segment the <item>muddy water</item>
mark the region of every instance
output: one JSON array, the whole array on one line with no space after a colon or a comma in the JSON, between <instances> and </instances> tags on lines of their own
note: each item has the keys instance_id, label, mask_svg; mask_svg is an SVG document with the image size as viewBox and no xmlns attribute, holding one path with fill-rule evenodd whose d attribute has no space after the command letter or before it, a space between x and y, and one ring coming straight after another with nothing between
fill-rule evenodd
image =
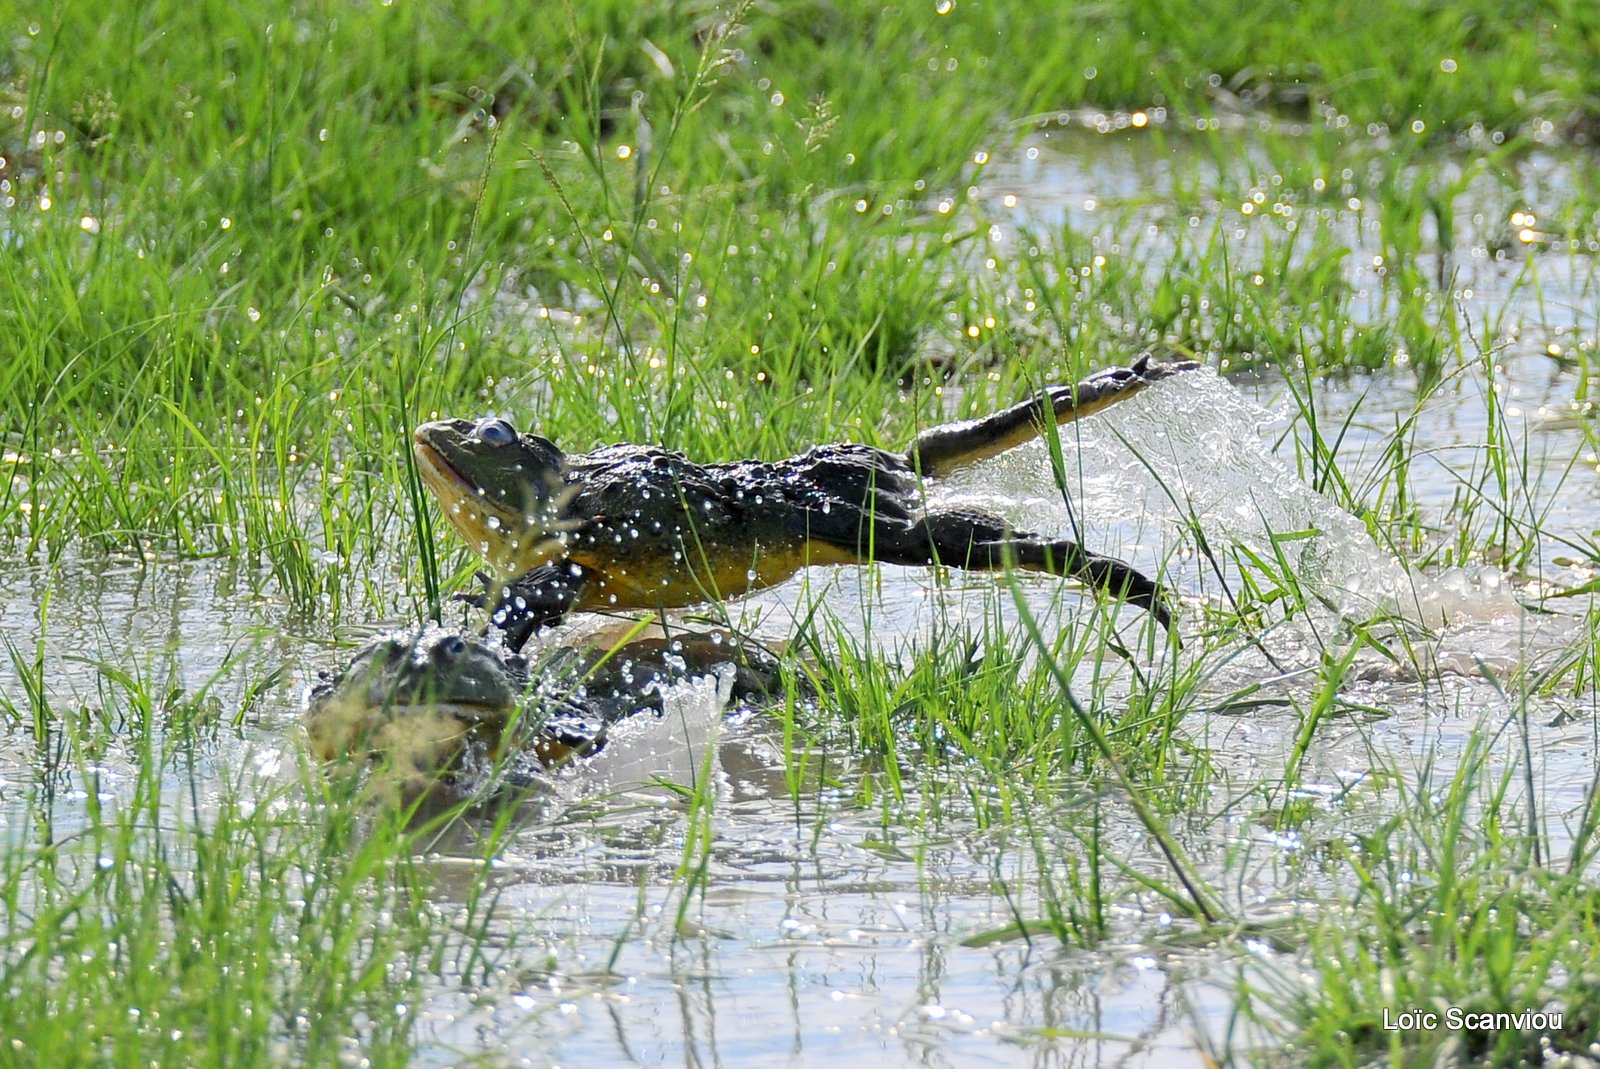
<instances>
[{"instance_id":1,"label":"muddy water","mask_svg":"<svg viewBox=\"0 0 1600 1069\"><path fill-rule=\"evenodd\" d=\"M1293 963L1263 946L1217 953L1183 946L1155 900L1111 912L1111 937L1090 953L1049 938L970 945L976 936L1041 913L1039 857L1060 889L1083 848L1074 834L1098 815L1120 855L1154 866L1154 852L1114 798L1070 797L1040 806L1031 835L985 819L983 789L964 770L912 774L903 802L854 803L864 770L836 757L825 783L788 778L782 734L761 715L723 721L715 679L680 687L663 719L629 726L595 764L560 778L497 857L487 970L429 977L418 1013L425 1065L485 1055L489 1064L768 1066L864 1063L943 1065L1201 1065L1196 1036L1225 1036L1233 1008L1227 990L1242 957ZM1268 625L1253 647L1242 635L1189 636L1217 702L1246 685L1285 703L1304 698L1323 648L1337 642L1342 618L1389 607L1407 622L1394 627L1423 652L1420 673L1371 655L1343 696L1384 716L1346 716L1328 725L1303 777L1308 798L1344 796L1381 762L1412 771L1431 758L1447 769L1475 728L1505 724L1510 673L1552 660L1580 634L1565 602L1549 617L1522 608L1541 588L1587 578L1562 541L1600 528L1600 504L1581 424L1564 415L1576 386L1544 339L1594 330L1586 259L1551 255L1535 292L1519 264L1469 253L1486 234L1468 240L1469 308L1507 310L1499 387L1514 438L1528 449L1529 492L1546 533L1520 577L1475 567L1410 570L1298 479L1293 443L1308 435L1279 381L1227 382L1209 373L1155 390L1064 435L1065 497L1041 448L1018 450L939 493L1002 511L1038 530L1079 533L1088 545L1170 573L1191 606L1224 599L1238 571L1211 572L1183 531L1188 515L1200 516L1214 544L1270 545L1272 532L1316 531L1291 543L1297 570L1324 598L1298 623ZM206 690L200 710L218 722L175 783L216 784L243 769L263 787L300 775L294 733L305 686L342 655L214 562L143 569L86 564L0 570L0 627L27 650L42 630L55 706L104 716L112 739L129 732L94 663L139 664L157 692ZM1071 225L1111 246L1160 226L1161 201L1206 165L1133 138L1058 148L1042 141L985 177L984 192L1017 197L1014 224ZM1009 594L981 576L939 582L920 570L817 570L738 605L739 623L778 638L792 632L796 616L820 601L841 629L893 658L943 632L1014 614ZM1340 455L1356 475L1376 468L1395 418L1415 415L1413 477L1425 518L1437 524L1484 449L1488 381L1469 368L1423 397L1406 371L1318 385L1317 410L1326 427L1357 413ZM1218 766L1222 804L1278 779L1300 721L1290 707L1269 705L1192 719L1184 726ZM1264 916L1284 907L1299 837L1271 835L1248 819L1249 807L1176 829L1198 858L1234 856L1229 879ZM1530 710L1535 779L1545 812L1572 812L1595 773L1594 708L1585 699L1550 697ZM56 827L83 823L89 790L106 806L125 804L137 755L113 741L52 791ZM0 825L8 842L24 832L38 766L33 741L18 729L0 740ZM470 886L482 830L465 824L432 846L433 897L447 914ZM1328 219L1350 242L1349 281L1377 292L1370 214L1352 211ZM1048 630L1071 626L1093 611L1055 581L1026 581L1023 592ZM1478 200L1463 198L1462 232L1495 229L1519 198L1489 181ZM1513 181L1559 191L1558 163L1537 159ZM709 818L653 779L706 786ZM1330 805L1312 830L1335 836L1362 808ZM703 895L677 874L700 863L692 832L709 834ZM20 684L12 665L0 665L0 689L20 702ZM1120 623L1130 637L1146 624L1131 612Z\"/></svg>"}]
</instances>

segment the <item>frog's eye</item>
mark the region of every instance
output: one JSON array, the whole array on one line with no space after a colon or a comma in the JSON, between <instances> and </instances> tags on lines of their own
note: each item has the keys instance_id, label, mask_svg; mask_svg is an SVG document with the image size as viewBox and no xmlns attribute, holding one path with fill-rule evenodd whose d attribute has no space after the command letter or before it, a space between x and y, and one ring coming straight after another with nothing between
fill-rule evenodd
<instances>
[{"instance_id":1,"label":"frog's eye","mask_svg":"<svg viewBox=\"0 0 1600 1069\"><path fill-rule=\"evenodd\" d=\"M513 444L518 438L517 431L506 421L495 417L479 421L475 428L475 436L485 444L498 447Z\"/></svg>"},{"instance_id":2,"label":"frog's eye","mask_svg":"<svg viewBox=\"0 0 1600 1069\"><path fill-rule=\"evenodd\" d=\"M436 645L434 653L436 660L452 660L463 656L467 650L467 643L462 637L453 635L442 640Z\"/></svg>"}]
</instances>

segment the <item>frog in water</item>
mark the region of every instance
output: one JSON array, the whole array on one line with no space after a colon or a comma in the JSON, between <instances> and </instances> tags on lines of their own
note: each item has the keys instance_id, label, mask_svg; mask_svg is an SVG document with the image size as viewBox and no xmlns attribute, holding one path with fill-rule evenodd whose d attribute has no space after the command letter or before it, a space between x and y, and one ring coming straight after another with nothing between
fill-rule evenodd
<instances>
[{"instance_id":1,"label":"frog in water","mask_svg":"<svg viewBox=\"0 0 1600 1069\"><path fill-rule=\"evenodd\" d=\"M772 701L786 693L777 653L755 640L721 628L667 630L657 625L602 629L544 652L536 661L507 649L501 642L431 625L378 635L362 646L342 671L324 674L309 694L303 720L312 753L320 759L380 757L388 762L390 783L404 799L423 795L464 796L500 761L514 772L535 773L562 766L603 748L609 727L630 716L662 713L667 687L718 672L730 677L729 703L737 707ZM799 693L810 693L803 677L796 677Z\"/></svg>"}]
</instances>

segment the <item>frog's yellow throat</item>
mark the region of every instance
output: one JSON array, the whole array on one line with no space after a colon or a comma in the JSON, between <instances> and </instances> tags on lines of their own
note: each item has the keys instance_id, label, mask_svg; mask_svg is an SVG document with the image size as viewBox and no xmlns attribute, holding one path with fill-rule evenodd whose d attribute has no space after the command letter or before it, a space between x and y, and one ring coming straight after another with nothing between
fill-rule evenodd
<instances>
[{"instance_id":1,"label":"frog's yellow throat","mask_svg":"<svg viewBox=\"0 0 1600 1069\"><path fill-rule=\"evenodd\" d=\"M561 502L551 500L532 508L520 508L488 494L454 469L434 447L419 438L413 444L422 481L436 495L445 517L481 557L507 575L522 574L561 555L564 547L554 519Z\"/></svg>"}]
</instances>

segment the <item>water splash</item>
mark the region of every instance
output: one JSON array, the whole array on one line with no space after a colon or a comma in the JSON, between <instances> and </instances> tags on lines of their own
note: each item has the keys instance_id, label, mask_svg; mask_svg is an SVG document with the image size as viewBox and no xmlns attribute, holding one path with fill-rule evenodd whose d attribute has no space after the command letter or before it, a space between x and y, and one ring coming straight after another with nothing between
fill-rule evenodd
<instances>
[{"instance_id":1,"label":"water splash","mask_svg":"<svg viewBox=\"0 0 1600 1069\"><path fill-rule=\"evenodd\" d=\"M716 746L726 722L735 676L731 664L664 689L664 708L661 716L637 715L615 724L608 732L606 743L598 752L561 770L556 777L558 790L568 802L598 795L641 790L662 782L686 786L696 785L709 768L715 775L716 757L706 757Z\"/></svg>"},{"instance_id":2,"label":"water splash","mask_svg":"<svg viewBox=\"0 0 1600 1069\"><path fill-rule=\"evenodd\" d=\"M1459 618L1496 618L1520 612L1496 573L1471 575L1458 569L1435 578L1419 575L1375 542L1363 523L1309 486L1267 447L1261 429L1281 420L1250 400L1208 368L1157 385L1101 415L1060 428L1067 496L1064 501L1044 442L1030 443L956 476L939 489L946 502L972 505L1001 513L1020 527L1076 537L1091 549L1121 556L1146 569L1161 564L1163 552L1186 541L1192 517L1215 552L1238 546L1267 562L1281 559L1302 586L1339 615L1360 620L1387 613L1431 628Z\"/></svg>"}]
</instances>

